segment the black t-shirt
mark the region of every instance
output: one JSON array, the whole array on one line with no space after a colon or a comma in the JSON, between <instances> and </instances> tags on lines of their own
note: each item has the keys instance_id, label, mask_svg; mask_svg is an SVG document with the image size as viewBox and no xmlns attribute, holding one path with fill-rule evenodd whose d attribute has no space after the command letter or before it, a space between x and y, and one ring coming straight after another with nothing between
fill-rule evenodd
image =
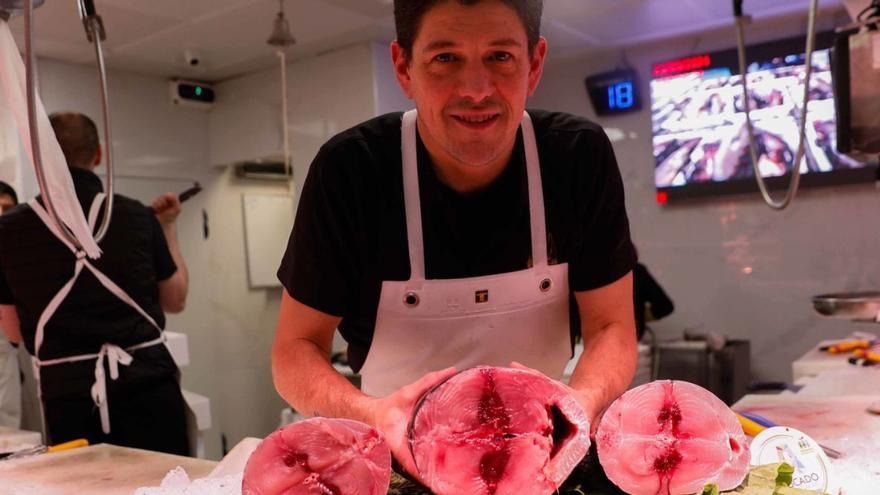
<instances>
[{"instance_id":1,"label":"black t-shirt","mask_svg":"<svg viewBox=\"0 0 880 495\"><path fill-rule=\"evenodd\" d=\"M372 339L382 280L406 281L410 274L403 191L401 147L401 113L380 116L339 134L322 147L312 165L304 185L293 230L277 276L293 298L324 313L343 317L338 329L349 344L349 362L356 371L363 365ZM530 111L539 147L550 263L569 262L569 281L572 292L598 288L614 282L632 270L637 259L630 238L621 178L609 140L598 125L571 114ZM482 192L463 196L439 181L426 148L418 139L419 177L427 279L466 278L521 270L530 266L531 242L526 171L521 132L510 162L500 177ZM580 332L576 305L572 302L572 335Z\"/></svg>"},{"instance_id":2,"label":"black t-shirt","mask_svg":"<svg viewBox=\"0 0 880 495\"><path fill-rule=\"evenodd\" d=\"M51 299L72 276L75 262L74 254L51 233L28 205L19 205L0 217L0 304L15 304L19 316L22 335L27 350L33 355L37 320ZM100 245L103 253L93 264L132 297L162 328L165 324L165 317L160 305L157 282L170 278L177 270L160 226L153 212L137 201L115 194L112 219L106 235ZM84 268L73 288L46 326L40 357L44 360L75 355L97 353L103 344L109 342L124 348L156 338L158 333L141 315L108 291L88 269ZM120 366L121 380L107 382L111 390L166 377L178 372L164 345L135 351L135 359L131 366ZM52 398L86 394L94 379L94 360L74 364L44 367L42 371L44 397ZM84 211L88 211L96 194L101 191L101 181L94 173L77 169L70 169L78 199Z\"/></svg>"}]
</instances>

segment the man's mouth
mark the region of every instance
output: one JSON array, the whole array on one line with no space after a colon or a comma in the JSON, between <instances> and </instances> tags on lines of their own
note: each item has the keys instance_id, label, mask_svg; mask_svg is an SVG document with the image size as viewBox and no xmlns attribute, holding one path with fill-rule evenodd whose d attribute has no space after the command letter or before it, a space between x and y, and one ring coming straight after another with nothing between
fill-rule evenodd
<instances>
[{"instance_id":1,"label":"man's mouth","mask_svg":"<svg viewBox=\"0 0 880 495\"><path fill-rule=\"evenodd\" d=\"M500 117L500 114L496 113L489 113L485 114L465 115L451 115L455 120L466 127L473 129L482 129L487 128L494 124Z\"/></svg>"}]
</instances>

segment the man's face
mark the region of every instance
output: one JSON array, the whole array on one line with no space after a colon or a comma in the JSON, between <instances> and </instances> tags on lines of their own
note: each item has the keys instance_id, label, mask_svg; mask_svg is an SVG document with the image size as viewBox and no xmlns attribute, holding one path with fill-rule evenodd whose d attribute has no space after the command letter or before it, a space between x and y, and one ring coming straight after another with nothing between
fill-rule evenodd
<instances>
[{"instance_id":1,"label":"man's face","mask_svg":"<svg viewBox=\"0 0 880 495\"><path fill-rule=\"evenodd\" d=\"M394 43L392 49L398 79L406 95L414 100L419 113L419 131L431 154L439 153L441 162L450 160L469 167L480 167L505 157L511 151L525 106L526 98L534 92L542 72L546 43L542 37L530 58L526 30L516 11L499 0L489 0L466 6L454 1L440 2L428 10L421 20L408 64L400 47Z\"/></svg>"},{"instance_id":2,"label":"man's face","mask_svg":"<svg viewBox=\"0 0 880 495\"><path fill-rule=\"evenodd\" d=\"M0 216L15 205L15 203L10 195L6 194L0 194Z\"/></svg>"}]
</instances>

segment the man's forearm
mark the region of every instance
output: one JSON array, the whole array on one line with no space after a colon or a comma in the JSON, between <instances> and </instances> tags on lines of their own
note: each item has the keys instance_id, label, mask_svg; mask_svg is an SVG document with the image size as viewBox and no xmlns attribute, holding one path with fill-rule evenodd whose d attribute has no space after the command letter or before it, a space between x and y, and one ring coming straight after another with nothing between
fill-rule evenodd
<instances>
[{"instance_id":1,"label":"man's forearm","mask_svg":"<svg viewBox=\"0 0 880 495\"><path fill-rule=\"evenodd\" d=\"M307 339L299 339L288 342L283 348L273 348L272 370L275 386L280 395L299 413L308 416L338 417L352 419L370 424L374 424L374 418L370 417L368 405L371 398L360 391L330 365L325 352L317 345Z\"/></svg>"},{"instance_id":2,"label":"man's forearm","mask_svg":"<svg viewBox=\"0 0 880 495\"><path fill-rule=\"evenodd\" d=\"M584 341L584 351L577 364L569 385L585 398L585 402L592 405L593 410L587 412L591 419L595 419L609 404L623 393L630 385L634 376L637 362L637 348L634 329L626 325L615 323L593 332L583 332L592 336Z\"/></svg>"},{"instance_id":3,"label":"man's forearm","mask_svg":"<svg viewBox=\"0 0 880 495\"><path fill-rule=\"evenodd\" d=\"M163 232L165 236L168 247L178 271L181 275L185 286L188 290L188 270L185 262L181 254L176 229L176 223L165 223L161 224Z\"/></svg>"}]
</instances>

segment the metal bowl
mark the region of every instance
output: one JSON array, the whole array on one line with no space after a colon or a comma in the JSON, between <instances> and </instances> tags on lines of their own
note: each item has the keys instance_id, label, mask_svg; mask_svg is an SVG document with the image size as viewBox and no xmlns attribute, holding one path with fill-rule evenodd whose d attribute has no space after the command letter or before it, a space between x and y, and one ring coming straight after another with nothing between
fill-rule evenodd
<instances>
[{"instance_id":1,"label":"metal bowl","mask_svg":"<svg viewBox=\"0 0 880 495\"><path fill-rule=\"evenodd\" d=\"M846 319L857 321L863 321L878 322L878 315L880 315L880 291L868 291L864 292L839 293L818 295L813 297L813 306L818 313L828 317Z\"/></svg>"}]
</instances>

